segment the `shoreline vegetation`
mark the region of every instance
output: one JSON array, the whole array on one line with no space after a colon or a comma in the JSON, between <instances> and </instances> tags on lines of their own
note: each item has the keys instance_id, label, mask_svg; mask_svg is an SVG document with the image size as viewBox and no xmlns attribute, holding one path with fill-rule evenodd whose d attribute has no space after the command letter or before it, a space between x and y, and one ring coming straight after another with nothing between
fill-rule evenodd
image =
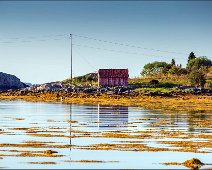
<instances>
[{"instance_id":1,"label":"shoreline vegetation","mask_svg":"<svg viewBox=\"0 0 212 170\"><path fill-rule=\"evenodd\" d=\"M209 94L198 94L198 95L187 93L189 94L176 94L160 96L161 95L146 95L137 93L133 94L97 94L79 93L69 92L71 93L63 92L45 92L31 93L21 94L17 92L0 92L0 100L22 100L30 102L59 102L65 104L89 104L112 105L118 105L127 106L142 107L146 109L160 110L167 111L172 113L172 111L183 112L187 111L204 112L212 110L212 96Z\"/></svg>"}]
</instances>

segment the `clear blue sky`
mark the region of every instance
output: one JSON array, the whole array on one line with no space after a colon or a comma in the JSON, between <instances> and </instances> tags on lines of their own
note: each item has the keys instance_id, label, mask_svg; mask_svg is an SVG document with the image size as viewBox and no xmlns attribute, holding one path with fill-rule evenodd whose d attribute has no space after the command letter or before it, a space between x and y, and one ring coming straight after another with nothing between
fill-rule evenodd
<instances>
[{"instance_id":1,"label":"clear blue sky","mask_svg":"<svg viewBox=\"0 0 212 170\"><path fill-rule=\"evenodd\" d=\"M142 47L140 48L135 48L73 36L73 65L74 76L76 76L95 71L99 68L129 68L130 77L139 76L144 64L157 60L170 62L172 58L175 58L177 64L186 65L188 54L193 50L197 55L206 56L212 59L212 1L189 1L185 2L181 1L160 1L156 2L152 1L129 2L131 1L103 2L92 1L84 2L65 1L59 2L43 1L20 2L0 2L0 71L16 75L24 82L41 83L62 80L70 76L70 44L69 33L99 39ZM173 52L179 53L172 53L156 51L151 49ZM95 49L96 48L109 49L105 50ZM95 47L95 48L90 48L84 46Z\"/></svg>"}]
</instances>

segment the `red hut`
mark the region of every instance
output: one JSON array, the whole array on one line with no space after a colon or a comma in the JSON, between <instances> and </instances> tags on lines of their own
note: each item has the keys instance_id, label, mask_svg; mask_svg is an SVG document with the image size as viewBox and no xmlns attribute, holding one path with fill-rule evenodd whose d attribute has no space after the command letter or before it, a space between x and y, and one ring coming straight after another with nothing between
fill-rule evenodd
<instances>
[{"instance_id":1,"label":"red hut","mask_svg":"<svg viewBox=\"0 0 212 170\"><path fill-rule=\"evenodd\" d=\"M98 72L98 86L128 86L128 79L129 75L128 73L128 69L99 69Z\"/></svg>"}]
</instances>

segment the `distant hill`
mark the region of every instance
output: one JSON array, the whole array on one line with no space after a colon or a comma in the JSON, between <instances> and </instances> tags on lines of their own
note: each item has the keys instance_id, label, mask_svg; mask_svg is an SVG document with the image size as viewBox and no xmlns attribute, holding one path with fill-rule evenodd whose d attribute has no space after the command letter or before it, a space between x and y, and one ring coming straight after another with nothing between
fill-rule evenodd
<instances>
[{"instance_id":1,"label":"distant hill","mask_svg":"<svg viewBox=\"0 0 212 170\"><path fill-rule=\"evenodd\" d=\"M1 72L0 73L0 90L2 91L12 89L19 89L27 87L27 85L20 81L20 79L13 75Z\"/></svg>"},{"instance_id":2,"label":"distant hill","mask_svg":"<svg viewBox=\"0 0 212 170\"><path fill-rule=\"evenodd\" d=\"M32 84L27 82L25 82L23 83L30 87L31 85L32 87Z\"/></svg>"}]
</instances>

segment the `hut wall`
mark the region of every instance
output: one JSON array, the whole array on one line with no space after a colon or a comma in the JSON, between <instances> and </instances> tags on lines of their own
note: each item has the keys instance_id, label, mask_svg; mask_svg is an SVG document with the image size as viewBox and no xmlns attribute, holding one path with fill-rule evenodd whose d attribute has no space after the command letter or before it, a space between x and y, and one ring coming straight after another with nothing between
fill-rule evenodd
<instances>
[{"instance_id":1,"label":"hut wall","mask_svg":"<svg viewBox=\"0 0 212 170\"><path fill-rule=\"evenodd\" d=\"M128 69L99 69L98 74L98 85L101 86L127 86L128 84Z\"/></svg>"}]
</instances>

